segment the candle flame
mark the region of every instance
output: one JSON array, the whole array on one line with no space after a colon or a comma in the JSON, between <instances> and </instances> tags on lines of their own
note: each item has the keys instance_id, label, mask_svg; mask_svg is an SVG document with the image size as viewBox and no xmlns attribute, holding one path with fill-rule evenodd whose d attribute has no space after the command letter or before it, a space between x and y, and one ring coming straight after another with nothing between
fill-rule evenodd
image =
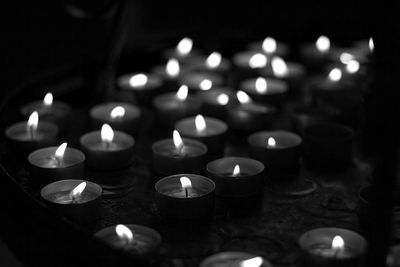
<instances>
[{"instance_id":1,"label":"candle flame","mask_svg":"<svg viewBox=\"0 0 400 267\"><path fill-rule=\"evenodd\" d=\"M196 131L199 133L204 132L206 128L206 124L205 120L203 116L199 114L195 118L195 123Z\"/></svg>"},{"instance_id":2,"label":"candle flame","mask_svg":"<svg viewBox=\"0 0 400 267\"><path fill-rule=\"evenodd\" d=\"M356 60L353 60L349 61L346 65L346 71L351 74L353 74L357 72L358 72L358 71L360 67L360 63Z\"/></svg>"},{"instance_id":3,"label":"candle flame","mask_svg":"<svg viewBox=\"0 0 400 267\"><path fill-rule=\"evenodd\" d=\"M219 94L217 97L217 102L222 105L227 105L229 102L229 96L227 94L221 93L223 94Z\"/></svg>"},{"instance_id":4,"label":"candle flame","mask_svg":"<svg viewBox=\"0 0 400 267\"><path fill-rule=\"evenodd\" d=\"M255 88L257 92L262 94L267 92L267 81L266 79L262 77L258 77L255 82Z\"/></svg>"},{"instance_id":5,"label":"candle flame","mask_svg":"<svg viewBox=\"0 0 400 267\"><path fill-rule=\"evenodd\" d=\"M182 85L177 92L176 95L178 99L178 100L183 101L185 101L188 95L188 86L186 85Z\"/></svg>"},{"instance_id":6,"label":"candle flame","mask_svg":"<svg viewBox=\"0 0 400 267\"><path fill-rule=\"evenodd\" d=\"M317 50L323 53L325 53L329 51L330 47L330 39L327 37L323 35L322 35L317 39L316 44L316 46Z\"/></svg>"},{"instance_id":7,"label":"candle flame","mask_svg":"<svg viewBox=\"0 0 400 267\"><path fill-rule=\"evenodd\" d=\"M186 56L187 55L191 52L193 45L193 40L191 38L185 37L179 42L176 48L178 54L182 56Z\"/></svg>"},{"instance_id":8,"label":"candle flame","mask_svg":"<svg viewBox=\"0 0 400 267\"><path fill-rule=\"evenodd\" d=\"M144 74L140 74L142 73L134 75L129 79L129 83L131 87L142 87L146 85L148 81L148 77Z\"/></svg>"},{"instance_id":9,"label":"candle flame","mask_svg":"<svg viewBox=\"0 0 400 267\"><path fill-rule=\"evenodd\" d=\"M182 187L182 189L188 189L192 187L192 185L191 180L187 177L184 176L180 178L180 182Z\"/></svg>"},{"instance_id":10,"label":"candle flame","mask_svg":"<svg viewBox=\"0 0 400 267\"><path fill-rule=\"evenodd\" d=\"M113 119L117 119L122 118L125 114L125 108L121 106L117 106L113 108L110 114L110 117Z\"/></svg>"},{"instance_id":11,"label":"candle flame","mask_svg":"<svg viewBox=\"0 0 400 267\"><path fill-rule=\"evenodd\" d=\"M213 52L207 57L206 62L206 66L211 69L215 69L216 68L221 64L222 58L221 54L218 52Z\"/></svg>"},{"instance_id":12,"label":"candle flame","mask_svg":"<svg viewBox=\"0 0 400 267\"><path fill-rule=\"evenodd\" d=\"M262 48L265 53L273 53L275 52L277 48L277 44L275 39L271 37L266 37L263 42L262 44Z\"/></svg>"},{"instance_id":13,"label":"candle flame","mask_svg":"<svg viewBox=\"0 0 400 267\"><path fill-rule=\"evenodd\" d=\"M369 48L370 52L373 52L375 48L374 41L372 37L370 37L368 43Z\"/></svg>"},{"instance_id":14,"label":"candle flame","mask_svg":"<svg viewBox=\"0 0 400 267\"><path fill-rule=\"evenodd\" d=\"M37 111L34 111L29 117L28 122L27 120L27 125L28 129L31 129L32 131L36 131L38 126L39 116Z\"/></svg>"},{"instance_id":15,"label":"candle flame","mask_svg":"<svg viewBox=\"0 0 400 267\"><path fill-rule=\"evenodd\" d=\"M110 125L106 124L103 124L101 130L101 141L107 144L113 143L112 142L114 138L114 132Z\"/></svg>"},{"instance_id":16,"label":"candle flame","mask_svg":"<svg viewBox=\"0 0 400 267\"><path fill-rule=\"evenodd\" d=\"M344 64L346 64L350 61L354 59L354 56L353 55L349 53L343 52L340 56L340 61Z\"/></svg>"},{"instance_id":17,"label":"candle flame","mask_svg":"<svg viewBox=\"0 0 400 267\"><path fill-rule=\"evenodd\" d=\"M236 164L233 171L232 175L234 176L238 176L240 173L240 166L237 164Z\"/></svg>"},{"instance_id":18,"label":"candle flame","mask_svg":"<svg viewBox=\"0 0 400 267\"><path fill-rule=\"evenodd\" d=\"M344 241L342 237L338 235L334 237L332 241L332 249L336 250L340 250L344 248Z\"/></svg>"},{"instance_id":19,"label":"candle flame","mask_svg":"<svg viewBox=\"0 0 400 267\"><path fill-rule=\"evenodd\" d=\"M166 72L168 76L173 78L178 76L180 72L180 66L178 60L174 58L170 58L172 59L169 59L166 65Z\"/></svg>"},{"instance_id":20,"label":"candle flame","mask_svg":"<svg viewBox=\"0 0 400 267\"><path fill-rule=\"evenodd\" d=\"M267 63L267 57L264 55L260 53L257 53L250 57L249 64L250 68L262 68L266 67Z\"/></svg>"},{"instance_id":21,"label":"candle flame","mask_svg":"<svg viewBox=\"0 0 400 267\"><path fill-rule=\"evenodd\" d=\"M181 152L184 146L183 140L182 139L178 131L176 130L174 130L173 133L173 142L176 149L179 153Z\"/></svg>"},{"instance_id":22,"label":"candle flame","mask_svg":"<svg viewBox=\"0 0 400 267\"><path fill-rule=\"evenodd\" d=\"M247 104L252 102L251 98L244 92L240 90L238 91L237 91L236 95L238 99L241 104Z\"/></svg>"},{"instance_id":23,"label":"candle flame","mask_svg":"<svg viewBox=\"0 0 400 267\"><path fill-rule=\"evenodd\" d=\"M128 244L132 242L133 240L133 234L131 230L126 226L122 224L118 224L115 228L115 231L118 237L123 240Z\"/></svg>"},{"instance_id":24,"label":"candle flame","mask_svg":"<svg viewBox=\"0 0 400 267\"><path fill-rule=\"evenodd\" d=\"M267 141L267 147L272 148L274 148L276 145L276 141L273 137L269 137Z\"/></svg>"},{"instance_id":25,"label":"candle flame","mask_svg":"<svg viewBox=\"0 0 400 267\"><path fill-rule=\"evenodd\" d=\"M335 68L333 69L329 72L329 76L328 74L330 80L334 82L337 82L341 80L342 76L342 72L339 68Z\"/></svg>"},{"instance_id":26,"label":"candle flame","mask_svg":"<svg viewBox=\"0 0 400 267\"><path fill-rule=\"evenodd\" d=\"M57 148L55 152L55 156L56 160L58 160L60 162L63 160L64 154L67 147L67 143L65 142L63 143Z\"/></svg>"},{"instance_id":27,"label":"candle flame","mask_svg":"<svg viewBox=\"0 0 400 267\"><path fill-rule=\"evenodd\" d=\"M272 69L275 76L281 78L287 76L288 72L288 68L286 63L282 58L278 57L274 57L272 60L271 65L272 63Z\"/></svg>"},{"instance_id":28,"label":"candle flame","mask_svg":"<svg viewBox=\"0 0 400 267\"><path fill-rule=\"evenodd\" d=\"M262 257L256 257L246 260L240 262L240 267L259 267L263 264L263 260Z\"/></svg>"},{"instance_id":29,"label":"candle flame","mask_svg":"<svg viewBox=\"0 0 400 267\"><path fill-rule=\"evenodd\" d=\"M48 92L45 96L43 100L44 105L48 107L52 105L53 101L53 97L52 93Z\"/></svg>"},{"instance_id":30,"label":"candle flame","mask_svg":"<svg viewBox=\"0 0 400 267\"><path fill-rule=\"evenodd\" d=\"M212 88L212 81L208 79L205 79L201 81L199 85L200 89L204 91L209 90Z\"/></svg>"},{"instance_id":31,"label":"candle flame","mask_svg":"<svg viewBox=\"0 0 400 267\"><path fill-rule=\"evenodd\" d=\"M79 199L85 188L86 188L87 184L86 182L82 182L72 190L70 194L70 198L73 200L75 200Z\"/></svg>"}]
</instances>

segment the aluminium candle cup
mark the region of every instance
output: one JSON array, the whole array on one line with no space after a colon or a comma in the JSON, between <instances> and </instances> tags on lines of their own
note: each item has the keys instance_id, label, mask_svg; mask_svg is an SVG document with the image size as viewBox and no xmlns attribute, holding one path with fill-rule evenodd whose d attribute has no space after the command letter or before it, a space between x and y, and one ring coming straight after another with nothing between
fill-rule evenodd
<instances>
[{"instance_id":1,"label":"aluminium candle cup","mask_svg":"<svg viewBox=\"0 0 400 267\"><path fill-rule=\"evenodd\" d=\"M157 120L159 124L168 127L172 127L179 120L183 118L193 116L199 113L201 109L201 102L197 97L189 95L187 97L184 101L178 100L175 93L167 93L155 97L153 100L153 106L155 107L156 115Z\"/></svg>"},{"instance_id":2,"label":"aluminium candle cup","mask_svg":"<svg viewBox=\"0 0 400 267\"><path fill-rule=\"evenodd\" d=\"M150 257L155 254L158 250L162 239L160 234L155 230L151 228L141 225L131 224L125 224L131 231L133 235L133 242L129 245L116 234L115 226L112 226L104 228L94 234L94 237L117 249L133 255L146 258L146 257Z\"/></svg>"},{"instance_id":3,"label":"aluminium candle cup","mask_svg":"<svg viewBox=\"0 0 400 267\"><path fill-rule=\"evenodd\" d=\"M198 133L196 128L195 121L195 117L189 117L191 118L186 118L179 121L175 124L175 128L182 136L200 141L207 146L207 153L210 155L222 155L225 149L226 137L228 127L226 123L218 119L213 118L209 117L204 117L206 124L206 128L203 133Z\"/></svg>"},{"instance_id":4,"label":"aluminium candle cup","mask_svg":"<svg viewBox=\"0 0 400 267\"><path fill-rule=\"evenodd\" d=\"M282 171L289 170L294 170L299 168L299 162L301 151L302 138L294 133L283 131L260 131L262 132L257 132L250 135L247 140L249 147L249 153L250 157L258 160L264 164L268 172ZM272 147L268 147L268 138L270 137L274 138L276 142L276 146Z\"/></svg>"},{"instance_id":5,"label":"aluminium candle cup","mask_svg":"<svg viewBox=\"0 0 400 267\"><path fill-rule=\"evenodd\" d=\"M179 83L187 85L191 90L197 91L210 90L211 88L206 89L202 89L200 85L203 80L208 80L212 82L212 86L220 86L224 84L224 78L220 75L217 73L195 71L197 72L189 72L181 75L179 79Z\"/></svg>"},{"instance_id":6,"label":"aluminium candle cup","mask_svg":"<svg viewBox=\"0 0 400 267\"><path fill-rule=\"evenodd\" d=\"M248 104L240 104L229 106L227 110L227 116L226 120L230 128L241 131L246 132L250 132L270 128L275 118L276 114L276 108L272 106L261 105L256 103L250 103Z\"/></svg>"},{"instance_id":7,"label":"aluminium candle cup","mask_svg":"<svg viewBox=\"0 0 400 267\"><path fill-rule=\"evenodd\" d=\"M206 219L212 216L214 205L214 199L215 183L210 179L206 177L194 174L173 174L175 175L168 176L161 179L155 184L155 202L160 216L168 220L181 221ZM188 198L185 197L180 180L183 176L187 177L191 180L192 186L188 190Z\"/></svg>"},{"instance_id":8,"label":"aluminium candle cup","mask_svg":"<svg viewBox=\"0 0 400 267\"><path fill-rule=\"evenodd\" d=\"M31 152L40 148L51 146L56 144L58 135L58 127L53 123L40 121L37 128L34 139L31 138L30 134L27 130L27 122L22 122L16 123L6 128L5 133L7 144L12 155L16 156L18 158L23 157L24 161Z\"/></svg>"},{"instance_id":9,"label":"aluminium candle cup","mask_svg":"<svg viewBox=\"0 0 400 267\"><path fill-rule=\"evenodd\" d=\"M114 131L114 137L112 143L107 147L101 139L101 131L93 131L81 136L80 141L82 151L86 157L86 166L92 169L101 170L114 170L126 168L132 164L133 160L133 156L134 138L127 134L119 131Z\"/></svg>"},{"instance_id":10,"label":"aluminium candle cup","mask_svg":"<svg viewBox=\"0 0 400 267\"><path fill-rule=\"evenodd\" d=\"M346 169L350 164L352 160L352 144L354 135L354 131L350 128L340 124L332 123L320 123L309 126L304 131L303 161L306 167L310 169L322 171L340 171Z\"/></svg>"},{"instance_id":11,"label":"aluminium candle cup","mask_svg":"<svg viewBox=\"0 0 400 267\"><path fill-rule=\"evenodd\" d=\"M300 266L309 267L325 266L332 267L355 267L359 266L365 253L367 245L366 239L354 231L340 228L316 228L302 234L298 240L300 248L299 262ZM321 250L332 248L332 239L338 235L344 239L344 255L340 257L334 257L334 255L326 256L328 255L321 255Z\"/></svg>"},{"instance_id":12,"label":"aluminium candle cup","mask_svg":"<svg viewBox=\"0 0 400 267\"><path fill-rule=\"evenodd\" d=\"M206 258L200 263L199 267L242 267L241 262L252 258L257 257L257 255L251 254L246 252L232 251L227 251L223 252L220 252L212 255ZM265 259L263 259L263 263L258 267L273 267L273 266L270 262Z\"/></svg>"},{"instance_id":13,"label":"aluminium candle cup","mask_svg":"<svg viewBox=\"0 0 400 267\"><path fill-rule=\"evenodd\" d=\"M246 197L255 195L261 193L264 182L264 177L263 173L264 169L264 164L256 160L247 158L237 157L225 157L209 162L206 167L207 175L216 183L216 195L224 197ZM236 165L239 165L240 169L240 174L237 176L233 176L233 171Z\"/></svg>"},{"instance_id":14,"label":"aluminium candle cup","mask_svg":"<svg viewBox=\"0 0 400 267\"><path fill-rule=\"evenodd\" d=\"M58 213L76 222L86 224L84 223L89 223L101 218L101 203L102 189L98 184L88 181L71 179L53 182L43 187L40 192L42 199L44 199L47 204ZM76 203L71 203L69 195L72 190L82 182L87 182L86 186L79 199Z\"/></svg>"},{"instance_id":15,"label":"aluminium candle cup","mask_svg":"<svg viewBox=\"0 0 400 267\"><path fill-rule=\"evenodd\" d=\"M181 153L177 153L172 139L165 139L155 142L152 146L152 162L154 171L158 174L165 175L169 175L177 173L192 173L199 174L203 173L206 164L207 156L206 158L207 150L206 145L196 140L186 138L182 138L184 145Z\"/></svg>"},{"instance_id":16,"label":"aluminium candle cup","mask_svg":"<svg viewBox=\"0 0 400 267\"><path fill-rule=\"evenodd\" d=\"M69 147L66 148L61 166L57 166L54 155L58 147L54 146L55 147L47 147L36 150L29 154L28 159L30 174L29 184L35 188L39 188L53 181L68 179L72 177L77 178L84 178L84 167L85 155L79 150Z\"/></svg>"},{"instance_id":17,"label":"aluminium candle cup","mask_svg":"<svg viewBox=\"0 0 400 267\"><path fill-rule=\"evenodd\" d=\"M162 78L155 74L146 73L143 75L146 75L148 80L145 85L139 85L135 86L131 85L130 80L131 78L140 73L129 73L131 74L126 74L119 77L117 81L119 88L127 92L134 94L139 104L139 105L148 106L152 104L152 100L154 96L162 92L162 87L163 83Z\"/></svg>"},{"instance_id":18,"label":"aluminium candle cup","mask_svg":"<svg viewBox=\"0 0 400 267\"><path fill-rule=\"evenodd\" d=\"M118 102L109 102L94 106L90 111L90 115L93 129L99 129L102 125L106 123L110 125L113 129L118 130L131 134L135 134L139 131L140 127L141 110L137 107L128 103ZM125 109L125 113L123 117L112 118L110 115L112 110L117 106L121 106Z\"/></svg>"},{"instance_id":19,"label":"aluminium candle cup","mask_svg":"<svg viewBox=\"0 0 400 267\"><path fill-rule=\"evenodd\" d=\"M266 79L267 84L267 88L265 92L261 92L257 91L256 86L256 82L257 78L253 78L242 81L239 86L240 90L245 91L250 97L252 99L257 102L278 107L282 106L287 96L288 90L288 86L286 82L277 79L269 78Z\"/></svg>"},{"instance_id":20,"label":"aluminium candle cup","mask_svg":"<svg viewBox=\"0 0 400 267\"><path fill-rule=\"evenodd\" d=\"M237 99L234 93L233 89L226 87L215 87L210 90L197 92L197 94L202 104L201 114L223 120L225 120L228 106L233 104L237 104ZM227 102L220 102L221 100L218 101L218 97L224 93L227 97Z\"/></svg>"}]
</instances>

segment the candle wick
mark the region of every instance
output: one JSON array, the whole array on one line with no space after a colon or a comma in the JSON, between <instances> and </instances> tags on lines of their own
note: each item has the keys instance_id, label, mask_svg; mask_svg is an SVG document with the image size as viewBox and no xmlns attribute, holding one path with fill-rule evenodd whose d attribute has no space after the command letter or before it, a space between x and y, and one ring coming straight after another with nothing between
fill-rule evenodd
<instances>
[{"instance_id":1,"label":"candle wick","mask_svg":"<svg viewBox=\"0 0 400 267\"><path fill-rule=\"evenodd\" d=\"M57 167L61 167L62 163L62 159L61 159L57 157L55 157L55 159Z\"/></svg>"},{"instance_id":2,"label":"candle wick","mask_svg":"<svg viewBox=\"0 0 400 267\"><path fill-rule=\"evenodd\" d=\"M35 138L35 134L34 127L33 126L29 126L28 130L30 135L31 140L34 140Z\"/></svg>"},{"instance_id":3,"label":"candle wick","mask_svg":"<svg viewBox=\"0 0 400 267\"><path fill-rule=\"evenodd\" d=\"M185 190L185 198L188 198L188 191L186 187Z\"/></svg>"},{"instance_id":4,"label":"candle wick","mask_svg":"<svg viewBox=\"0 0 400 267\"><path fill-rule=\"evenodd\" d=\"M111 145L111 142L107 141L104 142L105 146L106 149L110 149Z\"/></svg>"}]
</instances>

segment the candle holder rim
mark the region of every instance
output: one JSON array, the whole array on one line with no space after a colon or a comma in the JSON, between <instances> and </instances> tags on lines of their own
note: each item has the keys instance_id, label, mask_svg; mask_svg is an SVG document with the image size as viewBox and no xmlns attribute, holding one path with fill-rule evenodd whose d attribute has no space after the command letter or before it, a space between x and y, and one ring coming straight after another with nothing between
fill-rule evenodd
<instances>
[{"instance_id":1,"label":"candle holder rim","mask_svg":"<svg viewBox=\"0 0 400 267\"><path fill-rule=\"evenodd\" d=\"M213 134L208 134L204 136L204 137L214 136L219 135L227 131L228 127L227 123L219 119L212 117L203 115L203 117L207 125L207 121L212 123L221 127L220 129ZM178 120L175 124L175 129L176 129L184 135L186 131L182 130L179 131L178 126L187 124L188 123L192 124L193 121L194 123L195 117L196 116L191 116L193 117L188 117ZM197 136L199 137L203 137L203 136Z\"/></svg>"},{"instance_id":2,"label":"candle holder rim","mask_svg":"<svg viewBox=\"0 0 400 267\"><path fill-rule=\"evenodd\" d=\"M144 87L140 87L138 90L139 87L135 87L129 86L129 79L135 75L142 74L143 74L148 77L148 79L153 81L155 82L155 86L150 87L146 87L146 90L154 90L161 86L162 84L162 79L160 75L156 73L148 72L130 72L132 73L127 73L120 75L117 79L117 83L122 89L127 90L134 90L132 91L139 90L140 90ZM127 83L124 81L128 81Z\"/></svg>"},{"instance_id":3,"label":"candle holder rim","mask_svg":"<svg viewBox=\"0 0 400 267\"><path fill-rule=\"evenodd\" d=\"M144 225L136 224L122 224L127 227L131 230L138 229L143 230L147 232L151 232L156 237L157 243L160 243L162 239L162 237L160 233L154 229L150 227ZM98 238L103 241L100 236L108 234L115 231L116 224L111 226L105 227L96 232L95 232L94 236L97 238Z\"/></svg>"},{"instance_id":4,"label":"candle holder rim","mask_svg":"<svg viewBox=\"0 0 400 267\"><path fill-rule=\"evenodd\" d=\"M99 140L100 142L101 140L101 130L94 130L96 131L91 131L83 134L79 139L81 145L86 144L86 142L83 142L87 139L92 136L100 137ZM115 138L115 137L120 136L124 138L127 138L132 145L135 143L135 138L125 132L118 130L114 130L113 128L114 135L114 140Z\"/></svg>"},{"instance_id":5,"label":"candle holder rim","mask_svg":"<svg viewBox=\"0 0 400 267\"><path fill-rule=\"evenodd\" d=\"M187 138L183 137L182 140L184 144L187 143L197 144L195 145L199 147L200 147L202 153L196 154L192 156L188 155L184 157L190 158L197 157L199 157L198 156L207 154L208 149L206 145L200 141L191 138ZM169 138L165 138L167 139L162 139L154 142L152 145L152 151L154 152L158 152L158 151L157 147L165 143L174 145L173 140Z\"/></svg>"},{"instance_id":6,"label":"candle holder rim","mask_svg":"<svg viewBox=\"0 0 400 267\"><path fill-rule=\"evenodd\" d=\"M51 147L46 147L38 149L30 153L27 158L29 163L36 167L37 168L49 170L50 169L58 169L56 168L48 168L41 166L38 165L33 162L32 161L32 157L41 152L50 149L54 149L54 151L59 147L57 146L49 146ZM66 154L68 150L71 151L77 155L79 155L79 161L78 161L75 163L68 166L63 167L63 169L74 168L76 164L78 164L85 161L86 158L84 153L78 149L71 147L67 147L65 152Z\"/></svg>"},{"instance_id":7,"label":"candle holder rim","mask_svg":"<svg viewBox=\"0 0 400 267\"><path fill-rule=\"evenodd\" d=\"M282 135L282 134L289 138L295 138L290 140L294 140L297 143L290 147L294 147L299 146L301 145L303 141L300 135L296 134L296 133L284 130L274 130L272 131L258 131L249 135L247 139L249 144L255 146L254 141L253 139L261 135L266 135L272 137L274 137L274 135ZM285 149L289 147L287 147L277 147L273 149L279 150L280 149Z\"/></svg>"},{"instance_id":8,"label":"candle holder rim","mask_svg":"<svg viewBox=\"0 0 400 267\"><path fill-rule=\"evenodd\" d=\"M37 127L38 131L40 129L44 130L47 129L51 129L48 131L45 132L55 132L55 135L57 135L59 131L59 127L55 124L51 122L47 121L39 121ZM15 140L10 134L14 131L17 131L19 127L26 127L27 125L27 121L20 121L10 125L5 129L4 133L7 138ZM33 140L25 140L28 141L35 141ZM21 140L22 142L24 141L22 140ZM42 128L44 127L45 129Z\"/></svg>"},{"instance_id":9,"label":"candle holder rim","mask_svg":"<svg viewBox=\"0 0 400 267\"><path fill-rule=\"evenodd\" d=\"M223 260L229 259L233 255L241 256L245 257L249 259L255 257L257 257L257 255L248 252L240 251L221 251L223 252L218 252L207 257L200 263L199 267L208 267L210 263L212 263L218 259ZM273 266L268 260L263 257L262 256L263 262L264 263L260 266L268 267L272 267Z\"/></svg>"},{"instance_id":10,"label":"candle holder rim","mask_svg":"<svg viewBox=\"0 0 400 267\"><path fill-rule=\"evenodd\" d=\"M206 171L210 173L211 174L216 175L221 179L225 179L229 180L234 179L240 180L241 179L247 179L250 177L254 177L262 173L265 169L265 165L261 162L255 159L243 157L221 157L223 158L216 159L207 163L206 167ZM210 170L210 165L215 164L220 161L225 160L236 160L238 159L242 159L255 164L260 168L256 173L246 175L242 175L235 177L231 176L227 177L219 173Z\"/></svg>"}]
</instances>

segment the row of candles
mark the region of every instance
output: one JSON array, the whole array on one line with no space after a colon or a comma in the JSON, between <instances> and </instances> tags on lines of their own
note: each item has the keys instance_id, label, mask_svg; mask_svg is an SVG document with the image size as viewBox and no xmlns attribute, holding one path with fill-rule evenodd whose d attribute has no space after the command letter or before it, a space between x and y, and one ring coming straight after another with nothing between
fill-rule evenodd
<instances>
[{"instance_id":1,"label":"row of candles","mask_svg":"<svg viewBox=\"0 0 400 267\"><path fill-rule=\"evenodd\" d=\"M214 194L224 197L246 197L260 192L264 179L262 175L266 166L270 170L285 170L298 167L303 140L299 135L285 131L265 131L275 111L283 104L287 93L306 72L300 64L285 62L282 57L288 53L288 47L268 37L261 43L251 44L260 51L239 53L233 57L233 62L240 69L256 70L257 77L244 71L244 78L236 92L226 88L214 87L223 85L223 76L232 64L215 51L205 59L192 51L192 39L184 38L175 49L166 51L166 55L177 57L169 60L165 68L156 67L152 75L138 74L122 75L117 82L122 89L134 91L138 99L153 104L163 123L174 127L173 138L157 141L152 145L153 167L156 173L167 176L155 183L156 203L161 215L168 218L185 220L207 216L212 212ZM58 147L48 146L57 142L58 128L71 110L67 104L53 101L51 94L47 94L43 101L31 103L23 107L21 111L24 115L30 114L28 121L15 124L6 129L6 135L11 145L28 154L32 184L42 187L41 197L66 215L84 223L100 217L101 187L95 183L71 178L83 178L84 164L93 169L110 170L127 167L132 163L134 139L131 135L139 129L140 108L128 103L108 103L99 105L91 109L90 114L94 127L102 129L84 135L80 138L81 150L71 148L64 143ZM322 162L334 168L347 164L351 159L351 140L353 133L349 128L334 124L324 124L317 127L308 127L304 133L306 148L303 157L308 157L310 162ZM315 230L305 233L299 240L299 244L311 258L334 260L358 260L365 249L365 240L354 232L342 229L328 228ZM136 225L119 225L99 231L96 236L118 247L136 254L147 255L156 250L162 239L157 232L147 227ZM251 158L233 157L222 157L207 163L207 155L223 155L227 128L239 129L248 132L248 145ZM228 266L270 266L267 260L244 253L220 253L205 260L201 266L213 266L222 262ZM357 60L365 60L364 56L373 49L372 38L369 42L369 50L365 51L365 45L360 45L359 49L339 53L348 75L358 72L360 65ZM314 63L324 61L328 55L332 56L329 39L321 35L315 46L305 46L302 51ZM316 88L330 93L331 89L343 89L343 85L338 85L344 74L340 68L335 67L329 73L326 80L319 81ZM159 94L161 89L175 89L180 84L178 92ZM331 155L324 155L324 151L328 154L338 154L338 161L332 160ZM188 70L197 68L212 72L194 72ZM189 95L189 88L199 92L196 96ZM198 115L202 111L213 117ZM39 116L48 120L39 123ZM187 210L189 214L182 214L181 210ZM271 65L267 64L272 55ZM209 178L201 176L205 172ZM51 180L61 180L47 184ZM275 78L268 78L272 73ZM332 131L337 133L332 137Z\"/></svg>"}]
</instances>

